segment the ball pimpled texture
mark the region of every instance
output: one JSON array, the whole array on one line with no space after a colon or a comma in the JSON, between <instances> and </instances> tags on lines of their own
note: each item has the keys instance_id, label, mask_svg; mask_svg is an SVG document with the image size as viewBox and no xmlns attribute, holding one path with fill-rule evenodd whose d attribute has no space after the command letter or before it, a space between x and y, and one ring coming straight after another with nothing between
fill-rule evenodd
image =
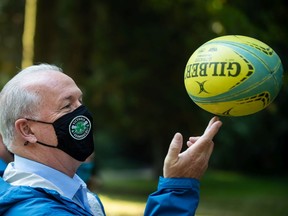
<instances>
[{"instance_id":1,"label":"ball pimpled texture","mask_svg":"<svg viewBox=\"0 0 288 216\"><path fill-rule=\"evenodd\" d=\"M185 87L191 99L201 108L211 113L222 116L243 116L252 114L262 110L268 106L276 97L281 89L282 83L283 69L281 61L279 57L274 50L264 43L251 37L235 35L229 35L213 39L205 43L196 50L191 56L188 61L185 69L184 78Z\"/></svg>"}]
</instances>

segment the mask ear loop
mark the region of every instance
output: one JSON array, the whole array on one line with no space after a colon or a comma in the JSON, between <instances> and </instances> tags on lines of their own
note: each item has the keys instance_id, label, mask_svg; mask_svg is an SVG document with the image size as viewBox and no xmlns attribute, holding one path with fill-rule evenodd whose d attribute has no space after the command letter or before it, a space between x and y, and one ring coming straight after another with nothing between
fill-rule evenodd
<instances>
[{"instance_id":1,"label":"mask ear loop","mask_svg":"<svg viewBox=\"0 0 288 216\"><path fill-rule=\"evenodd\" d=\"M50 145L37 141L35 142L38 144L40 144L44 146L53 148L57 148L57 146L54 146ZM27 146L29 143L27 140L24 144L24 146Z\"/></svg>"},{"instance_id":2,"label":"mask ear loop","mask_svg":"<svg viewBox=\"0 0 288 216\"><path fill-rule=\"evenodd\" d=\"M54 123L48 122L37 120L31 119L29 118L25 118L26 120L36 122L47 124L52 124Z\"/></svg>"},{"instance_id":3,"label":"mask ear loop","mask_svg":"<svg viewBox=\"0 0 288 216\"><path fill-rule=\"evenodd\" d=\"M44 146L53 148L57 148L57 146L55 146L43 143L39 141L37 141L35 142Z\"/></svg>"}]
</instances>

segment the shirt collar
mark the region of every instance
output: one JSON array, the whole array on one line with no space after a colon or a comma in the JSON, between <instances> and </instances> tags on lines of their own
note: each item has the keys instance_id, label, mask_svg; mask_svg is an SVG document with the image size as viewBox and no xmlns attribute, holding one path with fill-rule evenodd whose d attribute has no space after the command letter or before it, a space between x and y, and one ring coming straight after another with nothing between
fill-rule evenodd
<instances>
[{"instance_id":1,"label":"shirt collar","mask_svg":"<svg viewBox=\"0 0 288 216\"><path fill-rule=\"evenodd\" d=\"M57 170L43 164L21 157L17 155L15 155L14 162L14 169L35 174L45 179L56 186L57 188L61 189L62 195L72 199L73 197L76 193L78 189L82 187L84 188L88 187L86 185L76 173L72 178L61 172Z\"/></svg>"}]
</instances>

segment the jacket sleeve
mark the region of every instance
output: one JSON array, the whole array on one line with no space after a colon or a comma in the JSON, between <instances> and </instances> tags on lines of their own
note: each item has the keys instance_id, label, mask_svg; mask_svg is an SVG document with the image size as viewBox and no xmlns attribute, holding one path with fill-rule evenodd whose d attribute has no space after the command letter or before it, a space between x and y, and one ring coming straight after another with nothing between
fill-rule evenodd
<instances>
[{"instance_id":1,"label":"jacket sleeve","mask_svg":"<svg viewBox=\"0 0 288 216\"><path fill-rule=\"evenodd\" d=\"M158 187L157 191L151 194L148 198L144 214L144 216L164 216L168 215L187 216L191 216L195 215L195 212L198 206L199 200L199 191L200 183L197 179L187 178L166 178L160 177L159 180Z\"/></svg>"}]
</instances>

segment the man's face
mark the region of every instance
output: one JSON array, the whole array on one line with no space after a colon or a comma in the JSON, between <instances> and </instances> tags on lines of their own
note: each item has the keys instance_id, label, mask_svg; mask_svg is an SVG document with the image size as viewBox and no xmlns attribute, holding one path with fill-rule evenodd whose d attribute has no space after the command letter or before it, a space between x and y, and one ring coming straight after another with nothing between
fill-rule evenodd
<instances>
[{"instance_id":1,"label":"man's face","mask_svg":"<svg viewBox=\"0 0 288 216\"><path fill-rule=\"evenodd\" d=\"M38 109L39 111L39 120L47 122L53 122L62 116L73 111L82 104L82 93L73 80L65 74L54 71L48 71L46 72L42 72L37 75L36 74L37 78L31 86L30 89L36 93L41 95L43 99L39 105ZM46 143L57 146L57 140L55 132L52 125L42 124L37 123L37 128L35 130L35 136L40 140Z\"/></svg>"}]
</instances>

